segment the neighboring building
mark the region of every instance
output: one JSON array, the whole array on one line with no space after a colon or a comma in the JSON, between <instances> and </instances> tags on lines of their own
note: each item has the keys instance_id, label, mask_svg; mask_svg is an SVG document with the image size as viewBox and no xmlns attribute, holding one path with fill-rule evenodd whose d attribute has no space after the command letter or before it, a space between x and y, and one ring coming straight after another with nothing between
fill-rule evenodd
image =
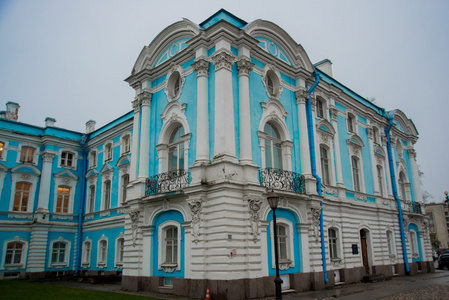
<instances>
[{"instance_id":1,"label":"neighboring building","mask_svg":"<svg viewBox=\"0 0 449 300\"><path fill-rule=\"evenodd\" d=\"M249 24L222 9L199 25L185 19L167 27L141 52L127 81L136 92L132 111L96 130L94 121L88 121L85 134L54 127L55 119L47 119L44 129L18 122L18 104L9 102L0 122L0 241L3 246L0 273L3 277L40 277L75 273L88 276L122 274L122 287L131 290L148 290L201 298L209 285L212 295L232 299L265 297L274 294L274 274L272 212L265 198L272 189L282 198L276 212L282 288L299 291L322 289L340 282L353 283L372 273L389 277L399 274L434 271L426 214L420 210L422 201L414 146L419 136L412 121L400 110L388 112L363 98L333 78L329 59L313 65L304 50L283 29L268 21L256 20Z\"/></svg>"},{"instance_id":2,"label":"neighboring building","mask_svg":"<svg viewBox=\"0 0 449 300\"><path fill-rule=\"evenodd\" d=\"M447 204L441 203L429 203L425 205L426 212L429 217L429 230L432 248L436 250L441 249L449 249L449 217L448 208Z\"/></svg>"}]
</instances>

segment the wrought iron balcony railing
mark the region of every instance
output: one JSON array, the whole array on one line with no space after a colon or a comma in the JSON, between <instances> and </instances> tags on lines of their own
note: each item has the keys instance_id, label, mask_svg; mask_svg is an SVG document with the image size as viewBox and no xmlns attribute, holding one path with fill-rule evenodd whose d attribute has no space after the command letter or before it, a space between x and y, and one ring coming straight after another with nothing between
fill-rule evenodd
<instances>
[{"instance_id":1,"label":"wrought iron balcony railing","mask_svg":"<svg viewBox=\"0 0 449 300\"><path fill-rule=\"evenodd\" d=\"M164 193L179 191L189 186L191 179L191 174L189 170L178 169L178 170L162 173L149 177L146 182L146 196Z\"/></svg>"},{"instance_id":2,"label":"wrought iron balcony railing","mask_svg":"<svg viewBox=\"0 0 449 300\"><path fill-rule=\"evenodd\" d=\"M304 175L297 173L280 169L267 168L265 169L259 169L259 181L262 186L273 189L277 189L291 191L298 193L305 193L305 180Z\"/></svg>"},{"instance_id":3,"label":"wrought iron balcony railing","mask_svg":"<svg viewBox=\"0 0 449 300\"><path fill-rule=\"evenodd\" d=\"M420 203L414 202L407 202L406 204L405 202L406 207L405 209L409 212L418 214L422 214L422 211Z\"/></svg>"}]
</instances>

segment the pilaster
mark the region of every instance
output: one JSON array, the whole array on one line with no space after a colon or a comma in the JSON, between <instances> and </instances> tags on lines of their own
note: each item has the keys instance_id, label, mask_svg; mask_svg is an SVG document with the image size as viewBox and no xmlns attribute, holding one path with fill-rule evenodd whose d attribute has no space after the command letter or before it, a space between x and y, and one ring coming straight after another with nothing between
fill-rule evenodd
<instances>
[{"instance_id":1,"label":"pilaster","mask_svg":"<svg viewBox=\"0 0 449 300\"><path fill-rule=\"evenodd\" d=\"M132 157L130 165L130 181L137 179L138 170L137 168L139 160L140 128L140 108L141 102L137 96L133 102L132 100L132 105L134 113L133 124L132 147L132 153L131 157Z\"/></svg>"},{"instance_id":2,"label":"pilaster","mask_svg":"<svg viewBox=\"0 0 449 300\"><path fill-rule=\"evenodd\" d=\"M152 93L144 90L138 96L138 98L141 103L142 116L141 125L140 144L139 167L138 165L139 171L139 177L149 177L149 157L150 123L151 101L152 97Z\"/></svg>"},{"instance_id":3,"label":"pilaster","mask_svg":"<svg viewBox=\"0 0 449 300\"><path fill-rule=\"evenodd\" d=\"M52 171L52 163L55 155L47 150L46 149L42 155L43 163L41 177L41 181L39 191L38 207L37 212L42 213L48 213L49 209L48 204L49 206L50 190Z\"/></svg>"}]
</instances>

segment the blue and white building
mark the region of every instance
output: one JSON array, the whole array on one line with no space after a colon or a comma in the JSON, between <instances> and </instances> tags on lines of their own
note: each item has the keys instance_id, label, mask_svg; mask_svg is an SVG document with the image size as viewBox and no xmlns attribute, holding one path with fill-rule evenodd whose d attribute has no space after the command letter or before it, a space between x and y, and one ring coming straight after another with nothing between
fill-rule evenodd
<instances>
[{"instance_id":1,"label":"blue and white building","mask_svg":"<svg viewBox=\"0 0 449 300\"><path fill-rule=\"evenodd\" d=\"M413 123L401 110L387 111L365 99L332 77L332 62L326 59L313 65L304 49L276 24L263 20L247 23L222 9L198 25L185 18L165 28L140 54L127 81L135 91L131 112L96 130L94 121L87 121L85 134L54 127L55 120L47 117L44 128L18 122L19 104L8 102L0 120L0 214L1 278L61 276L74 273L81 276L121 275L123 288L131 290L147 290L201 298L209 286L212 295L231 299L260 298L274 294L273 277L275 273L272 216L266 197L272 189L280 196L277 218L278 244L283 288L296 291L317 290L340 283L357 283L365 276L390 276L434 271L427 218L421 206L422 200L414 147L419 135Z\"/></svg>"}]
</instances>

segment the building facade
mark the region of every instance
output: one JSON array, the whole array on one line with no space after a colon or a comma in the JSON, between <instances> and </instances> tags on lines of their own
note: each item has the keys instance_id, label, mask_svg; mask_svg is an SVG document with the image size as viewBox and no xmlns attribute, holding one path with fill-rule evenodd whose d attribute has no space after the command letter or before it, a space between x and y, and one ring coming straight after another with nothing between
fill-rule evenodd
<instances>
[{"instance_id":1,"label":"building facade","mask_svg":"<svg viewBox=\"0 0 449 300\"><path fill-rule=\"evenodd\" d=\"M443 203L429 203L425 205L426 213L429 217L429 229L431 244L434 250L442 249L449 249L449 211L447 205Z\"/></svg>"},{"instance_id":2,"label":"building facade","mask_svg":"<svg viewBox=\"0 0 449 300\"><path fill-rule=\"evenodd\" d=\"M281 198L276 211L280 270L284 290L304 291L337 284L358 282L366 275L390 276L433 271L428 219L420 204L422 200L414 147L419 135L412 121L400 110L386 111L365 99L332 77L332 63L327 59L313 65L303 48L276 24L263 20L247 23L223 9L198 25L186 19L168 26L141 52L127 81L136 92L131 111L97 130L94 121L87 122L85 134L54 127L54 119L48 118L43 128L17 122L19 104L8 102L0 120L0 242L3 247L0 274L3 278L55 276L74 273L81 276L121 274L123 289L147 290L201 298L208 286L212 295L233 299L266 297L274 294L273 277L275 273L272 213L265 196L273 189Z\"/></svg>"}]
</instances>

